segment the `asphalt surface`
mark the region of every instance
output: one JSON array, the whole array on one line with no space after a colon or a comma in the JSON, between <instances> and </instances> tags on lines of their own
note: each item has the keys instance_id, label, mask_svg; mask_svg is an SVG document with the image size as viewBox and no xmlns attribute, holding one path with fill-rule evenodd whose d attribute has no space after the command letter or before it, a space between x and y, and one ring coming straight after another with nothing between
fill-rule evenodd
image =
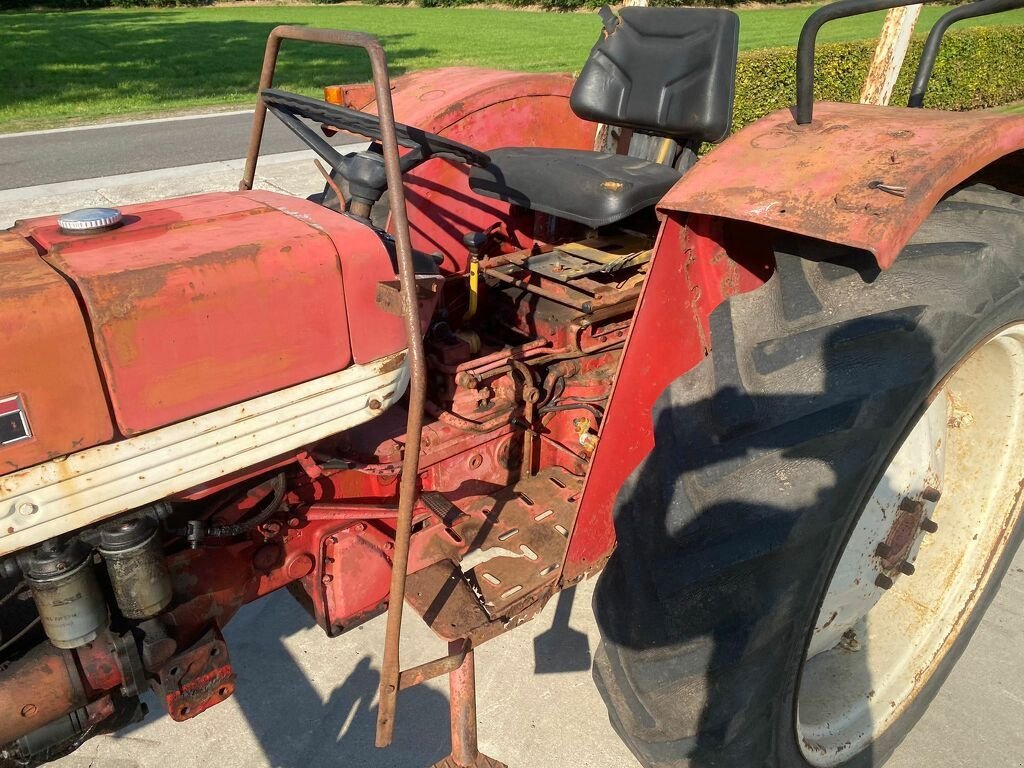
<instances>
[{"instance_id":1,"label":"asphalt surface","mask_svg":"<svg viewBox=\"0 0 1024 768\"><path fill-rule=\"evenodd\" d=\"M95 126L18 134L0 134L0 190L206 163L245 157L252 121L252 111ZM272 115L268 115L261 150L262 155L304 150L306 146ZM331 142L338 144L351 143L351 137L335 137Z\"/></svg>"}]
</instances>

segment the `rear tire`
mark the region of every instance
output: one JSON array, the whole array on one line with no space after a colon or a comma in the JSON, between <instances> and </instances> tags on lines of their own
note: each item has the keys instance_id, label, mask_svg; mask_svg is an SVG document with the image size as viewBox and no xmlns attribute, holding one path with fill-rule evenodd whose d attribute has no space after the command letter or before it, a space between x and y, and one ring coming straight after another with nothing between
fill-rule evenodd
<instances>
[{"instance_id":1,"label":"rear tire","mask_svg":"<svg viewBox=\"0 0 1024 768\"><path fill-rule=\"evenodd\" d=\"M619 494L614 513L619 546L599 581L594 604L603 637L593 672L617 731L644 766L720 766L790 768L881 765L919 719L966 646L1024 535L1024 526L1014 517L955 629L908 696L864 742L853 740L821 759L803 734L797 706L806 653L837 566L880 479L924 412L931 393L986 339L1024 319L1024 198L976 184L941 201L890 270L880 273L867 256L804 240L778 253L778 270L763 288L729 299L711 315L713 354L670 386L654 406L655 447Z\"/></svg>"}]
</instances>

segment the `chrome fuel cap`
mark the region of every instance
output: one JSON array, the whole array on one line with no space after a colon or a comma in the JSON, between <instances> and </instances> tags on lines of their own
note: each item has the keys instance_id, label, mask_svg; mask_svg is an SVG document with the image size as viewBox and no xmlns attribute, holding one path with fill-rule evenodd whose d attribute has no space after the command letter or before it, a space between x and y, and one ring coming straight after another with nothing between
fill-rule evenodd
<instances>
[{"instance_id":1,"label":"chrome fuel cap","mask_svg":"<svg viewBox=\"0 0 1024 768\"><path fill-rule=\"evenodd\" d=\"M109 229L118 226L122 221L122 215L119 210L112 208L84 208L63 215L58 218L58 225L62 232L69 234L86 233Z\"/></svg>"}]
</instances>

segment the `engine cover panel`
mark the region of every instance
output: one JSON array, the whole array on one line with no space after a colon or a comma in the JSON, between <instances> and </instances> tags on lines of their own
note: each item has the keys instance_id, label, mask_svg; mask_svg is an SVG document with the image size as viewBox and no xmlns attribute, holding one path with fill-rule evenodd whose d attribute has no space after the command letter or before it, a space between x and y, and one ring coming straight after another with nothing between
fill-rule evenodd
<instances>
[{"instance_id":1,"label":"engine cover panel","mask_svg":"<svg viewBox=\"0 0 1024 768\"><path fill-rule=\"evenodd\" d=\"M389 260L381 243L367 228L306 201L279 196L221 192L122 208L125 224L116 230L92 234L64 234L53 217L20 222L17 229L48 251L42 257L76 284L85 307L120 433L134 435L344 369L352 360L347 312L336 241L369 254L390 273ZM267 196L287 200L288 212L266 203Z\"/></svg>"},{"instance_id":2,"label":"engine cover panel","mask_svg":"<svg viewBox=\"0 0 1024 768\"><path fill-rule=\"evenodd\" d=\"M14 233L0 233L0 421L0 475L111 439L113 428L89 337L75 294L65 280L41 259L32 245Z\"/></svg>"}]
</instances>

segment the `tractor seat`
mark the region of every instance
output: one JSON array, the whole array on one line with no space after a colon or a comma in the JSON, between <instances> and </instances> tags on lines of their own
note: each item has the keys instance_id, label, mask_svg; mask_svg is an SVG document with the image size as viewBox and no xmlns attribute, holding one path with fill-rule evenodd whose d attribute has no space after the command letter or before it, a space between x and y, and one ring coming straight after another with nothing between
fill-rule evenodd
<instances>
[{"instance_id":1,"label":"tractor seat","mask_svg":"<svg viewBox=\"0 0 1024 768\"><path fill-rule=\"evenodd\" d=\"M485 167L472 167L469 187L479 194L501 200L526 209L538 211L595 228L609 225L656 204L680 178L680 172L669 166L622 155L580 150L533 148L506 148L489 152L491 163Z\"/></svg>"},{"instance_id":2,"label":"tractor seat","mask_svg":"<svg viewBox=\"0 0 1024 768\"><path fill-rule=\"evenodd\" d=\"M599 11L605 26L569 96L570 108L582 120L629 129L638 134L671 139L679 145L697 148L701 142L718 142L727 136L731 125L738 43L739 18L731 11L713 8L624 7L617 15L606 6ZM627 155L564 149L526 148L501 148L487 151L491 161L486 168L472 168L469 187L478 194L596 228L613 224L658 202L682 175L674 167Z\"/></svg>"}]
</instances>

